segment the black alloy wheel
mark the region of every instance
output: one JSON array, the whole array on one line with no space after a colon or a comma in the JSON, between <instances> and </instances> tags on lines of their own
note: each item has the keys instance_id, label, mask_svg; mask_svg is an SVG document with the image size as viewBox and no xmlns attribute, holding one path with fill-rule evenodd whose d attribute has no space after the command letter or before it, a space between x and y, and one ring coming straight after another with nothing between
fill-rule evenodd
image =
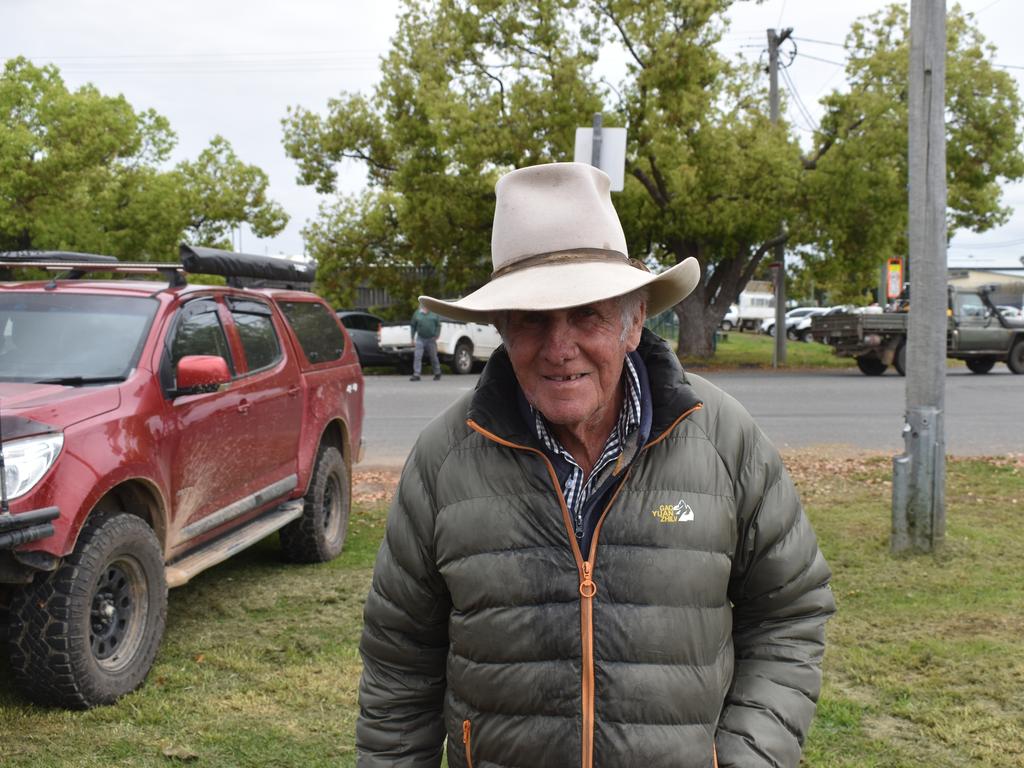
<instances>
[{"instance_id":1,"label":"black alloy wheel","mask_svg":"<svg viewBox=\"0 0 1024 768\"><path fill-rule=\"evenodd\" d=\"M17 591L11 602L11 628L8 643L14 681L26 696L37 703L80 709L110 704L140 686L151 668L163 635L166 620L167 592L163 554L156 536L145 521L131 514L94 512L79 536L74 552L52 573L40 573L32 583Z\"/></svg>"}]
</instances>

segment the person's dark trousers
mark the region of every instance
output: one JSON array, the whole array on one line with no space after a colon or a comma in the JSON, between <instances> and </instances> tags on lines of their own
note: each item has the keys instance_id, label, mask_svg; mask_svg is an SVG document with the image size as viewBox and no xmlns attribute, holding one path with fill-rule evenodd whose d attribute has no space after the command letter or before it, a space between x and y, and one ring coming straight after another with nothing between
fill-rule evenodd
<instances>
[{"instance_id":1,"label":"person's dark trousers","mask_svg":"<svg viewBox=\"0 0 1024 768\"><path fill-rule=\"evenodd\" d=\"M436 338L425 339L417 338L416 340L413 367L413 375L417 380L421 374L423 356L425 351L429 356L435 380L439 379L441 375L440 363L438 359Z\"/></svg>"}]
</instances>

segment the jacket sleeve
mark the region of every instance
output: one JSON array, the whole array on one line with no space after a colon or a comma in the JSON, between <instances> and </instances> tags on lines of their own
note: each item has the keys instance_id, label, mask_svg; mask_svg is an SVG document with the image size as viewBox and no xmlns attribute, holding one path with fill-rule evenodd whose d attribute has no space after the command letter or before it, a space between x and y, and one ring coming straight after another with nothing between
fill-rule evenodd
<instances>
[{"instance_id":1,"label":"jacket sleeve","mask_svg":"<svg viewBox=\"0 0 1024 768\"><path fill-rule=\"evenodd\" d=\"M836 608L828 583L831 575L793 485L775 448L755 429L737 478L738 540L730 583L730 598L734 606L733 640L736 655L733 682L725 702L716 736L719 764L723 768L793 768L799 764L803 742L813 717L820 689L825 624Z\"/></svg>"},{"instance_id":2,"label":"jacket sleeve","mask_svg":"<svg viewBox=\"0 0 1024 768\"><path fill-rule=\"evenodd\" d=\"M384 538L375 565L371 589L364 610L364 626L360 647L364 667L359 688L360 713L356 725L357 765L363 768L398 766L405 768L437 768L440 764L444 737L443 704L448 643L447 625L451 601L433 555L434 504L413 455L407 464L389 513Z\"/></svg>"}]
</instances>

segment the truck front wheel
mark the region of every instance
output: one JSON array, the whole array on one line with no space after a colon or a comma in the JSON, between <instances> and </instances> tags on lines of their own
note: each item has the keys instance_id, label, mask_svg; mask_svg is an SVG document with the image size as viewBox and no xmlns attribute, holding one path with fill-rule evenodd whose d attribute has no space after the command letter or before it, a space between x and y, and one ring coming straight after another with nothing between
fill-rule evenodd
<instances>
[{"instance_id":1,"label":"truck front wheel","mask_svg":"<svg viewBox=\"0 0 1024 768\"><path fill-rule=\"evenodd\" d=\"M457 343L453 355L451 364L454 374L464 375L471 373L473 366L472 345L469 341L462 340Z\"/></svg>"},{"instance_id":2,"label":"truck front wheel","mask_svg":"<svg viewBox=\"0 0 1024 768\"><path fill-rule=\"evenodd\" d=\"M863 374L870 376L879 376L883 374L888 366L876 357L868 355L864 355L856 358L856 362L859 369Z\"/></svg>"},{"instance_id":3,"label":"truck front wheel","mask_svg":"<svg viewBox=\"0 0 1024 768\"><path fill-rule=\"evenodd\" d=\"M1011 350L1007 360L1007 365L1014 374L1024 374L1024 338L1018 338Z\"/></svg>"},{"instance_id":4,"label":"truck front wheel","mask_svg":"<svg viewBox=\"0 0 1024 768\"><path fill-rule=\"evenodd\" d=\"M993 368L995 361L995 357L980 357L976 358L970 358L965 360L966 365L970 371L976 374L986 374Z\"/></svg>"},{"instance_id":5,"label":"truck front wheel","mask_svg":"<svg viewBox=\"0 0 1024 768\"><path fill-rule=\"evenodd\" d=\"M317 563L329 561L341 553L347 533L351 500L348 470L340 452L335 446L324 446L320 449L309 489L304 499L303 514L281 529L279 537L283 558L289 562L302 563Z\"/></svg>"},{"instance_id":6,"label":"truck front wheel","mask_svg":"<svg viewBox=\"0 0 1024 768\"><path fill-rule=\"evenodd\" d=\"M147 523L132 514L102 514L86 523L75 549L53 573L39 574L32 583L17 591L12 600L9 648L14 681L27 697L39 703L81 709L110 704L140 686L153 664L166 622L167 590L161 546Z\"/></svg>"}]
</instances>

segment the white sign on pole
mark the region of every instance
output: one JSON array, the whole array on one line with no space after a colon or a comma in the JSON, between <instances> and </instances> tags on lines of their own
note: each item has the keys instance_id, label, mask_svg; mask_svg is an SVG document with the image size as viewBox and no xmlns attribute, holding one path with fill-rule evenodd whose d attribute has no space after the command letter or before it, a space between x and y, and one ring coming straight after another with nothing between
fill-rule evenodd
<instances>
[{"instance_id":1,"label":"white sign on pole","mask_svg":"<svg viewBox=\"0 0 1024 768\"><path fill-rule=\"evenodd\" d=\"M621 191L624 186L624 172L626 141L626 128L601 128L601 150L599 168L611 178L611 191ZM574 161L590 164L592 159L593 128L577 127L575 136Z\"/></svg>"}]
</instances>

